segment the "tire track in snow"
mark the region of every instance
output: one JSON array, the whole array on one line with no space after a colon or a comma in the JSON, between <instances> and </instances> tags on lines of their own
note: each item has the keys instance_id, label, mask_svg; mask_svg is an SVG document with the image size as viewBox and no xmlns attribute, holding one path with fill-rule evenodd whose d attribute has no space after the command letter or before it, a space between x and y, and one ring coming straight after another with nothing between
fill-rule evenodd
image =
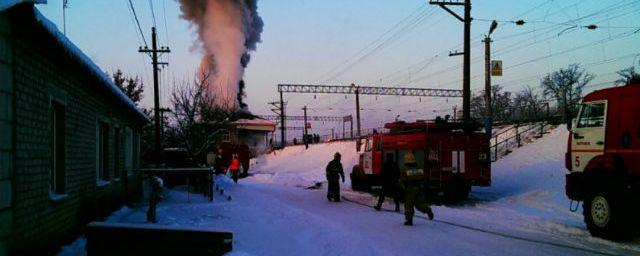
<instances>
[{"instance_id":1,"label":"tire track in snow","mask_svg":"<svg viewBox=\"0 0 640 256\"><path fill-rule=\"evenodd\" d=\"M484 233L511 239L516 240L529 242L538 244L542 244L552 246L580 251L595 254L611 256L619 256L619 254L616 254L598 251L586 248L578 247L565 244L548 241L546 241L529 238L498 232L470 226L447 221L434 219L435 220L429 220L425 216L416 215L415 217L433 222L444 224L478 232ZM350 199L342 195L343 200L350 203L370 208L374 208L372 206ZM384 211L402 215L405 213L402 211L397 212L383 208L382 210Z\"/></svg>"}]
</instances>

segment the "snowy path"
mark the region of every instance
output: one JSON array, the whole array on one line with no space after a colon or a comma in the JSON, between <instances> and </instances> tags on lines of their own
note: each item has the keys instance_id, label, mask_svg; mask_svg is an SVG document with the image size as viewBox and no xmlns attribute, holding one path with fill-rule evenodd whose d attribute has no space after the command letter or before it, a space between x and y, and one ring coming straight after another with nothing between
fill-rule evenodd
<instances>
[{"instance_id":1,"label":"snowy path","mask_svg":"<svg viewBox=\"0 0 640 256\"><path fill-rule=\"evenodd\" d=\"M342 185L345 196L358 202L329 203L325 197L325 185L321 190L301 189L323 179L323 166L336 149L344 155L345 169L349 169L356 157L353 143L315 145L308 151L295 148L259 159L259 165L254 170L259 173L230 188L234 201L226 201L219 195L212 204L201 196L191 196L191 203L187 203L186 194L180 191L171 191L170 197L161 203L158 212L161 225L201 226L234 231L234 255L508 255L640 255L640 241L625 243L615 243L591 237L585 229L580 213L573 213L568 210L568 201L564 196L564 183L563 154L567 133L562 126L534 143L518 149L493 165L493 186L486 188L475 188L468 203L456 206L434 206L436 220L429 221L420 216L413 227L402 226L403 214L388 211L378 212L367 206L372 204L373 196L348 191L348 182ZM111 217L108 221L121 222L144 222L144 209L124 209Z\"/></svg>"}]
</instances>

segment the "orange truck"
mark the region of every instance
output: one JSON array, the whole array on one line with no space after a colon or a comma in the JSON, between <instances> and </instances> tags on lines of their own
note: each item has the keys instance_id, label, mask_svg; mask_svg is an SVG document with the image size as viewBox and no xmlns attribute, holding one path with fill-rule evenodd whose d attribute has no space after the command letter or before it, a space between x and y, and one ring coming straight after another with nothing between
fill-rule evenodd
<instances>
[{"instance_id":1,"label":"orange truck","mask_svg":"<svg viewBox=\"0 0 640 256\"><path fill-rule=\"evenodd\" d=\"M403 156L405 152L410 151L414 154L418 166L426 171L425 183L432 193L442 192L447 201L460 201L467 198L472 186L490 186L491 182L490 153L489 137L483 132L465 129L461 124L443 121L435 122L418 121L409 123L400 121L385 124L385 128L389 130L389 133L374 134L367 136L358 144L365 147L359 147L359 163L353 167L351 175L352 189L357 190L368 190L383 183L381 173L382 167L387 155L391 154L400 168L403 164Z\"/></svg>"},{"instance_id":2,"label":"orange truck","mask_svg":"<svg viewBox=\"0 0 640 256\"><path fill-rule=\"evenodd\" d=\"M583 210L584 220L588 229L592 235L614 239L631 237L638 228L638 220L640 204L640 84L609 88L595 91L586 95L583 100L576 120L570 130L567 149L565 156L565 165L567 170L565 191L567 196L572 200L572 211L577 210L577 204L573 207L573 201L583 201Z\"/></svg>"}]
</instances>

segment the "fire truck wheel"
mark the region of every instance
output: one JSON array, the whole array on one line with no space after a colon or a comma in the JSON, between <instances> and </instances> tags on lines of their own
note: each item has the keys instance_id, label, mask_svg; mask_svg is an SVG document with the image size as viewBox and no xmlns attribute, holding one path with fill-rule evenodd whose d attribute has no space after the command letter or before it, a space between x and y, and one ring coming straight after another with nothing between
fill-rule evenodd
<instances>
[{"instance_id":1,"label":"fire truck wheel","mask_svg":"<svg viewBox=\"0 0 640 256\"><path fill-rule=\"evenodd\" d=\"M362 189L362 181L360 177L361 176L356 173L352 172L350 175L351 184L352 190L357 191L361 191Z\"/></svg>"},{"instance_id":2,"label":"fire truck wheel","mask_svg":"<svg viewBox=\"0 0 640 256\"><path fill-rule=\"evenodd\" d=\"M444 198L446 202L451 203L458 203L467 199L469 195L470 191L470 185L465 182L461 181L459 182L454 182L450 184L449 185L443 192L444 192Z\"/></svg>"},{"instance_id":3,"label":"fire truck wheel","mask_svg":"<svg viewBox=\"0 0 640 256\"><path fill-rule=\"evenodd\" d=\"M624 203L623 196L618 194L601 192L598 192L586 197L583 206L583 210L584 220L588 229L593 236L606 238L614 240L622 240L630 238L632 235L633 228L631 228L629 220L629 207Z\"/></svg>"}]
</instances>

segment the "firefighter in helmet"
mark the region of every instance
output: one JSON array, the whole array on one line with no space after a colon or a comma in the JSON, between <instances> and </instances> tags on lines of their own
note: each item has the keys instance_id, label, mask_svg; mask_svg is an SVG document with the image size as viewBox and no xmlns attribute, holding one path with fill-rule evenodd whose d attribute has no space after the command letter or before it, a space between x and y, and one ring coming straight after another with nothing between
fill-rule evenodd
<instances>
[{"instance_id":1,"label":"firefighter in helmet","mask_svg":"<svg viewBox=\"0 0 640 256\"><path fill-rule=\"evenodd\" d=\"M234 154L230 165L229 168L229 170L231 174L231 176L234 182L237 183L239 175L240 169L240 162L237 154Z\"/></svg>"},{"instance_id":2,"label":"firefighter in helmet","mask_svg":"<svg viewBox=\"0 0 640 256\"><path fill-rule=\"evenodd\" d=\"M341 155L337 151L334 155L334 160L330 161L326 168L326 177L328 181L328 186L327 199L330 201L340 202L340 190L339 179L341 178L343 183L345 182L345 178L342 164L341 163Z\"/></svg>"},{"instance_id":3,"label":"firefighter in helmet","mask_svg":"<svg viewBox=\"0 0 640 256\"><path fill-rule=\"evenodd\" d=\"M405 191L405 202L404 206L405 210L405 225L411 226L413 223L414 207L420 211L427 214L431 221L433 218L433 213L428 203L426 198L424 184L425 186L425 174L424 169L419 167L416 162L414 154L410 151L408 151L403 155L404 163L400 170L400 176L399 180Z\"/></svg>"}]
</instances>

